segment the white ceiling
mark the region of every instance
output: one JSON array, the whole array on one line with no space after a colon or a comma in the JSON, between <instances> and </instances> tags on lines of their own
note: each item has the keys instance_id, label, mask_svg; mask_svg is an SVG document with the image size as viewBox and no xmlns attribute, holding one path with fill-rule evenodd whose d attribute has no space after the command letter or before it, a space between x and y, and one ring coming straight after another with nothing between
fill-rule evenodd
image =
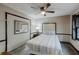
<instances>
[{"instance_id":1,"label":"white ceiling","mask_svg":"<svg viewBox=\"0 0 79 59\"><path fill-rule=\"evenodd\" d=\"M77 3L51 3L51 6L47 9L50 10L54 10L56 12L51 14L47 13L47 16L42 15L40 12L39 6L40 7L44 5L43 3L6 3L3 5L5 5L11 8L18 10L18 11L23 13L35 19L41 18L52 17L59 16L68 15L72 14L75 10L79 8L79 4ZM34 9L30 7L35 7L35 9Z\"/></svg>"}]
</instances>

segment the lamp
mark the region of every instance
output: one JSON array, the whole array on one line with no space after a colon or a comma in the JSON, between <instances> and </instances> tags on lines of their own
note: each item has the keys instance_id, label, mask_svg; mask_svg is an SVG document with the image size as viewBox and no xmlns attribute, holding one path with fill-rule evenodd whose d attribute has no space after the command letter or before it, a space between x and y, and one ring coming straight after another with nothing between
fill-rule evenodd
<instances>
[{"instance_id":1,"label":"lamp","mask_svg":"<svg viewBox=\"0 0 79 59\"><path fill-rule=\"evenodd\" d=\"M41 27L36 27L36 30L39 30L40 28Z\"/></svg>"},{"instance_id":2,"label":"lamp","mask_svg":"<svg viewBox=\"0 0 79 59\"><path fill-rule=\"evenodd\" d=\"M36 27L37 34L39 34L39 31L40 27Z\"/></svg>"}]
</instances>

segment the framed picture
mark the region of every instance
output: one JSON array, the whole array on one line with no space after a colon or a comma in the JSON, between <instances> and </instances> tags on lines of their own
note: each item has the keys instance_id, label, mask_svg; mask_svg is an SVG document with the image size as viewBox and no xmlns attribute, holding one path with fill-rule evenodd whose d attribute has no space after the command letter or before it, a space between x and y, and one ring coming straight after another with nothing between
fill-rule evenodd
<instances>
[{"instance_id":1,"label":"framed picture","mask_svg":"<svg viewBox=\"0 0 79 59\"><path fill-rule=\"evenodd\" d=\"M15 20L14 21L14 34L23 33L29 32L28 31L28 22L21 21Z\"/></svg>"}]
</instances>

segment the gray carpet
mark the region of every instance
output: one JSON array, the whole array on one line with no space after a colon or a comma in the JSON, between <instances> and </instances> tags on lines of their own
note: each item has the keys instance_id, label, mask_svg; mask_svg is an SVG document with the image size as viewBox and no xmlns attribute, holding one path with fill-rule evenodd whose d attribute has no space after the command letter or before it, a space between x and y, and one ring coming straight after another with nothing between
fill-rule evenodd
<instances>
[{"instance_id":1,"label":"gray carpet","mask_svg":"<svg viewBox=\"0 0 79 59\"><path fill-rule=\"evenodd\" d=\"M25 46L22 46L19 48L11 52L13 55L34 55L35 54L30 54L31 52L31 50L26 46L28 45L23 45ZM65 44L61 43L62 51L63 51L63 55L77 55L78 54L72 46L68 44Z\"/></svg>"},{"instance_id":2,"label":"gray carpet","mask_svg":"<svg viewBox=\"0 0 79 59\"><path fill-rule=\"evenodd\" d=\"M61 45L63 52L64 55L78 55L77 51L75 51L75 49L70 45L65 43L61 43Z\"/></svg>"}]
</instances>

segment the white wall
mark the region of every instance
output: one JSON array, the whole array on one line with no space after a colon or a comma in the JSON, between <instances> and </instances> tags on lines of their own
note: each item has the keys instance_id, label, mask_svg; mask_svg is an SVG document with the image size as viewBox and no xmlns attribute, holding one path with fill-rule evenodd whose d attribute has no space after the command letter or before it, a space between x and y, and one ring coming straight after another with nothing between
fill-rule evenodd
<instances>
[{"instance_id":1,"label":"white wall","mask_svg":"<svg viewBox=\"0 0 79 59\"><path fill-rule=\"evenodd\" d=\"M74 40L71 38L70 37L70 42L79 52L79 41L78 40ZM71 16L70 19L70 33L72 33L72 15L78 13L79 12L79 8L78 10L75 10Z\"/></svg>"},{"instance_id":2,"label":"white wall","mask_svg":"<svg viewBox=\"0 0 79 59\"><path fill-rule=\"evenodd\" d=\"M32 33L34 28L35 30L35 26L41 25L40 26L40 31L42 31L42 23L48 22L52 23L50 22L55 22L57 25L57 33L61 33L70 34L70 16L69 15L67 16L62 16L54 17L44 18L32 20L32 23L35 25L32 25ZM70 38L70 36L68 35L59 35L60 41L65 41L69 42Z\"/></svg>"},{"instance_id":3,"label":"white wall","mask_svg":"<svg viewBox=\"0 0 79 59\"><path fill-rule=\"evenodd\" d=\"M27 33L29 34L20 34L14 35L14 26L13 21L14 19L21 20L23 21L24 20L16 17L14 17L10 15L8 15L8 51L10 51L14 49L22 44L23 44L24 41L28 40L30 36L29 35L31 34ZM14 10L1 4L0 5L0 40L6 39L5 38L5 12L7 12L15 14L28 18L29 17L16 10ZM0 53L4 51L5 49L5 42L0 42Z\"/></svg>"},{"instance_id":4,"label":"white wall","mask_svg":"<svg viewBox=\"0 0 79 59\"><path fill-rule=\"evenodd\" d=\"M2 12L1 7L0 10L0 40L4 40L5 38L5 20L3 16L5 16ZM0 42L0 52L3 52L5 49L5 42Z\"/></svg>"},{"instance_id":5,"label":"white wall","mask_svg":"<svg viewBox=\"0 0 79 59\"><path fill-rule=\"evenodd\" d=\"M10 15L6 16L9 18L7 18L8 26L7 24L8 28L7 26L8 30L8 51L14 50L13 49L18 47L23 44L27 42L26 41L30 39L30 27L27 28L29 28L27 33L14 34L14 20L22 21L27 22L28 22L29 27L30 25L30 21L28 20L17 17L15 16Z\"/></svg>"}]
</instances>

